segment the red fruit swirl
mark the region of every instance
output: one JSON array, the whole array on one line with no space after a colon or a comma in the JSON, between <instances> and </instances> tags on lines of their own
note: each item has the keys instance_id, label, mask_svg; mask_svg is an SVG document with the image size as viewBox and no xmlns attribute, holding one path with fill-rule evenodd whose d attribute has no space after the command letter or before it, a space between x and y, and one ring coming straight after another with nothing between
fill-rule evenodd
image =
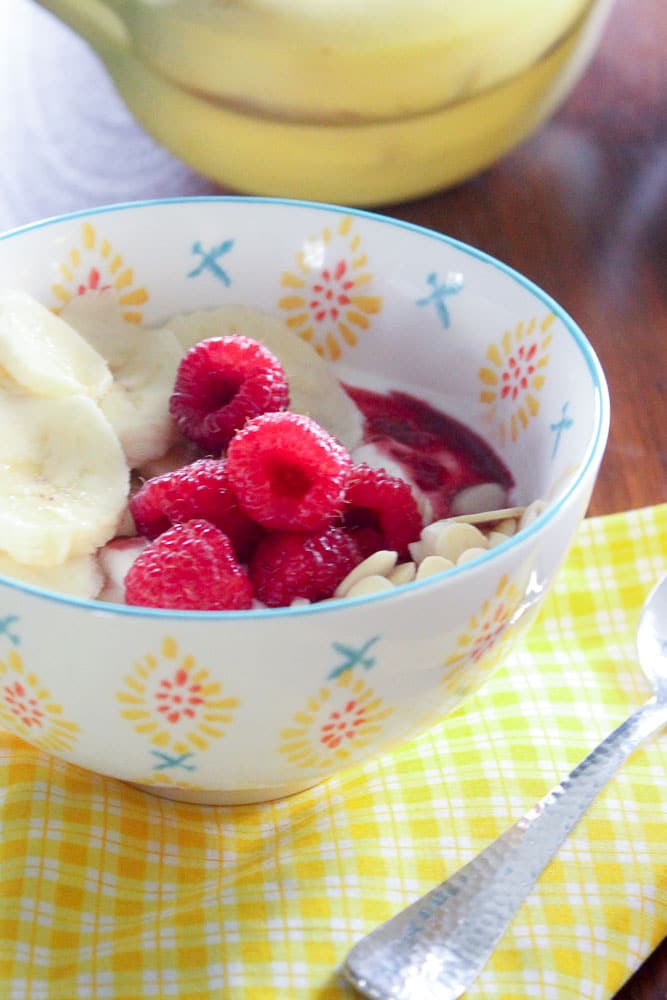
<instances>
[{"instance_id":1,"label":"red fruit swirl","mask_svg":"<svg viewBox=\"0 0 667 1000\"><path fill-rule=\"evenodd\" d=\"M488 482L498 483L508 491L515 483L507 467L481 437L462 423L409 394L394 390L382 393L345 384L344 389L364 414L364 442L373 444L390 459L403 467L408 476L430 501L434 520L449 516L451 502L458 492L467 487Z\"/></svg>"}]
</instances>

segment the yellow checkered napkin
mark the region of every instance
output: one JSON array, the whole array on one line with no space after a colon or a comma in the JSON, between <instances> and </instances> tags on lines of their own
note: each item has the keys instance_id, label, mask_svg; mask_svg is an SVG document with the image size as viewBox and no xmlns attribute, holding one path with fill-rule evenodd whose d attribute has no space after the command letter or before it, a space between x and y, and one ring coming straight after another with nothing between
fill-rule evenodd
<instances>
[{"instance_id":1,"label":"yellow checkered napkin","mask_svg":"<svg viewBox=\"0 0 667 1000\"><path fill-rule=\"evenodd\" d=\"M183 1000L229 997L244 1000L332 1000L350 996L336 978L336 968L357 939L465 863L553 786L607 733L650 694L636 661L634 637L642 601L667 566L667 505L663 506L586 521L541 615L507 663L465 708L399 751L285 801L250 807L199 807L171 803L58 762L9 735L0 735L0 997L4 1000L176 997ZM659 738L633 756L603 793L543 876L468 997L472 999L609 998L667 933L667 738Z\"/></svg>"}]
</instances>

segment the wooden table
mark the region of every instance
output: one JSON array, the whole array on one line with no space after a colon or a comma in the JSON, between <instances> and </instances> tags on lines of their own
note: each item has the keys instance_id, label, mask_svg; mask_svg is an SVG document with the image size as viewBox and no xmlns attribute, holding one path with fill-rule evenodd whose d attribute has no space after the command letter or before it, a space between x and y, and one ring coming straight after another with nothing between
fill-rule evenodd
<instances>
[{"instance_id":1,"label":"wooden table","mask_svg":"<svg viewBox=\"0 0 667 1000\"><path fill-rule=\"evenodd\" d=\"M589 513L602 514L667 501L667 53L667 5L664 0L618 0L595 59L565 105L541 131L497 166L458 188L422 200L382 209L385 213L439 230L486 250L527 275L555 297L577 320L598 352L609 382L613 415L609 444ZM139 129L117 96L101 63L82 41L29 0L0 0L0 230L56 214L106 203L152 197L214 193L221 190L174 160ZM663 944L618 994L616 1000L667 1000L667 944Z\"/></svg>"}]
</instances>

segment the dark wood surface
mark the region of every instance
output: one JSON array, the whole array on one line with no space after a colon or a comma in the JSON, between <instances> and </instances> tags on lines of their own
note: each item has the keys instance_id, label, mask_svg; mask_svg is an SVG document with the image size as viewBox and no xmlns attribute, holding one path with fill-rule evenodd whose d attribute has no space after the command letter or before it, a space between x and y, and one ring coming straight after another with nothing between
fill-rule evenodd
<instances>
[{"instance_id":1,"label":"dark wood surface","mask_svg":"<svg viewBox=\"0 0 667 1000\"><path fill-rule=\"evenodd\" d=\"M613 410L609 444L590 507L590 514L602 514L667 501L667 101L667 3L663 0L618 0L596 57L566 104L552 120L518 150L483 175L441 195L389 209L390 214L438 229L492 253L534 280L557 299L582 327L598 353L608 380Z\"/></svg>"},{"instance_id":2,"label":"dark wood surface","mask_svg":"<svg viewBox=\"0 0 667 1000\"><path fill-rule=\"evenodd\" d=\"M433 228L486 250L527 275L554 296L580 324L598 353L609 382L613 414L609 444L588 513L603 514L667 501L667 54L667 3L663 0L617 0L596 55L574 92L547 125L499 164L457 188L421 200L379 209L385 213ZM30 0L0 0L0 231L60 213L117 201L221 192L215 184L190 172L144 134L120 101L101 63L86 45ZM667 1000L667 946L664 942L618 994L616 1000Z\"/></svg>"}]
</instances>

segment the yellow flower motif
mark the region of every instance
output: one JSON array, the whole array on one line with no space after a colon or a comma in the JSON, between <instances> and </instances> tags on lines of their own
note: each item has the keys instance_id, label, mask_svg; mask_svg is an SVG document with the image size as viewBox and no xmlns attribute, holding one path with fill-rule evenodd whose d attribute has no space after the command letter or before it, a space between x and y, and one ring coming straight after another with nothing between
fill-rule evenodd
<instances>
[{"instance_id":1,"label":"yellow flower motif","mask_svg":"<svg viewBox=\"0 0 667 1000\"><path fill-rule=\"evenodd\" d=\"M177 755L188 755L194 750L206 750L210 740L224 736L225 726L233 720L233 711L240 704L236 698L221 696L222 686L219 682L210 680L206 670L197 666L193 656L180 654L175 640L167 636L163 641L160 655L146 654L142 661L135 663L134 672L124 678L124 687L116 696L123 707L121 716L131 722L138 733L147 735L154 746Z\"/></svg>"},{"instance_id":2,"label":"yellow flower motif","mask_svg":"<svg viewBox=\"0 0 667 1000\"><path fill-rule=\"evenodd\" d=\"M370 317L382 308L381 296L365 293L364 289L373 281L373 275L367 270L368 258L362 248L359 235L353 232L353 219L344 215L335 231L326 227L318 236L309 238L296 258L297 272L284 272L281 277L281 285L290 292L279 299L278 306L286 312L286 324L307 341L311 342L320 355L330 360L337 360L342 354L341 343L351 347L358 343L358 332L370 328Z\"/></svg>"},{"instance_id":3,"label":"yellow flower motif","mask_svg":"<svg viewBox=\"0 0 667 1000\"><path fill-rule=\"evenodd\" d=\"M391 714L392 708L382 706L382 700L359 678L354 678L349 671L340 675L331 686L320 689L318 695L310 699L305 709L295 714L294 725L282 732L280 749L287 757L289 761L302 767L319 768L335 763L348 763L358 751L368 745L372 738L382 730L382 722Z\"/></svg>"},{"instance_id":4,"label":"yellow flower motif","mask_svg":"<svg viewBox=\"0 0 667 1000\"><path fill-rule=\"evenodd\" d=\"M470 618L467 629L458 636L455 652L444 661L447 671L443 678L445 685L457 690L461 679L456 675L469 664L477 664L484 656L487 664L496 662L500 657L504 649L504 640L508 637L507 630L522 602L524 592L505 575L501 577L493 597L484 602L479 612ZM493 654L491 661L487 658Z\"/></svg>"},{"instance_id":5,"label":"yellow flower motif","mask_svg":"<svg viewBox=\"0 0 667 1000\"><path fill-rule=\"evenodd\" d=\"M145 288L135 286L133 269L125 265L122 255L115 251L107 239L99 239L92 223L86 222L82 225L80 245L71 248L68 256L60 265L60 280L52 285L52 291L58 304L53 310L57 313L75 296L111 288L116 291L119 304L123 307L122 316L128 323L140 324L144 318L140 308L150 297Z\"/></svg>"},{"instance_id":6,"label":"yellow flower motif","mask_svg":"<svg viewBox=\"0 0 667 1000\"><path fill-rule=\"evenodd\" d=\"M506 444L508 433L512 441L516 441L522 429L526 428L531 418L537 416L540 404L538 395L545 383L545 370L549 360L547 349L551 341L549 330L555 318L553 314L549 314L539 323L533 318L527 323L519 322L513 331L505 331L499 345L491 343L485 356L490 365L480 369L479 376L483 386L480 396L481 402L489 406L491 419L499 421L500 445Z\"/></svg>"},{"instance_id":7,"label":"yellow flower motif","mask_svg":"<svg viewBox=\"0 0 667 1000\"><path fill-rule=\"evenodd\" d=\"M0 660L0 721L7 729L31 743L52 751L67 751L73 747L80 729L78 725L65 719L60 705L55 702L33 673L26 672L22 658L15 650L9 650L6 662Z\"/></svg>"},{"instance_id":8,"label":"yellow flower motif","mask_svg":"<svg viewBox=\"0 0 667 1000\"><path fill-rule=\"evenodd\" d=\"M149 776L144 776L137 780L137 784L148 787L165 788L172 788L180 790L185 789L195 791L206 790L205 786L200 785L196 783L183 778L179 775L174 777L163 771L154 771Z\"/></svg>"}]
</instances>

